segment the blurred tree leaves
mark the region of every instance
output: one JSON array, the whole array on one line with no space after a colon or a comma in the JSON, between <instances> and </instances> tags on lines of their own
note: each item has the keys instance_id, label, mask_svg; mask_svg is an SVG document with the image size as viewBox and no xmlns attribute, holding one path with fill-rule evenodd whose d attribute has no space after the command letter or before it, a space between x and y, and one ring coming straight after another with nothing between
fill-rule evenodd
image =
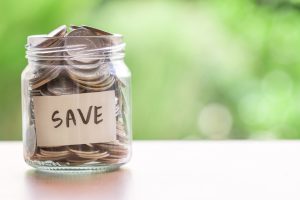
<instances>
[{"instance_id":1,"label":"blurred tree leaves","mask_svg":"<svg viewBox=\"0 0 300 200\"><path fill-rule=\"evenodd\" d=\"M0 42L1 46L0 51L0 89L1 95L0 104L0 139L21 139L21 133L20 84L20 76L22 69L26 66L25 49L26 39L28 35L35 34L44 34L56 27L62 24L79 23L79 24L85 22L85 18L88 10L90 10L97 2L92 0L87 2L76 0L67 0L63 1L55 0L43 1L33 0L19 1L14 0L10 1L0 1Z\"/></svg>"},{"instance_id":2,"label":"blurred tree leaves","mask_svg":"<svg viewBox=\"0 0 300 200\"><path fill-rule=\"evenodd\" d=\"M134 137L138 139L153 139L242 138L300 138L299 123L300 112L299 99L300 58L298 54L300 46L299 0L286 1L250 0L177 1L158 0L154 1L74 1L60 1L56 0L44 1L31 0L19 1L0 1L0 41L2 45L0 51L0 75L1 81L0 139L19 139L21 135L20 90L20 73L26 64L24 46L28 35L45 33L62 24L88 24L114 32L123 34L127 43L126 62L133 72L133 109ZM209 135L199 127L199 120L206 120L212 126L219 126L213 120L217 118L221 120L220 112L201 112L211 105L216 105L231 116L232 122L230 133L221 136Z\"/></svg>"},{"instance_id":3,"label":"blurred tree leaves","mask_svg":"<svg viewBox=\"0 0 300 200\"><path fill-rule=\"evenodd\" d=\"M102 7L93 24L114 31L123 33L128 43L127 56L127 62L133 71L134 101L134 132L136 138L211 138L200 130L198 126L199 115L204 108L211 103L218 103L228 108L234 120L229 138L298 138L297 127L294 120L299 117L299 110L295 102L299 95L298 84L300 57L296 55L299 50L299 14L297 9L280 9L273 3L262 4L257 1L244 1L230 0L228 1L166 1L144 2L129 1L125 2L112 2ZM285 89L279 89L281 84L286 84Z\"/></svg>"}]
</instances>

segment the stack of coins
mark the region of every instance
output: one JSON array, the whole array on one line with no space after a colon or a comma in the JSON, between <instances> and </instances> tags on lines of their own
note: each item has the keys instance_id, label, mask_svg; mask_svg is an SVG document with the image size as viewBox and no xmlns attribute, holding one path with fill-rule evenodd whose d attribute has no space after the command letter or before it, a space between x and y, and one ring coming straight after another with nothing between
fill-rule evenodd
<instances>
[{"instance_id":1,"label":"stack of coins","mask_svg":"<svg viewBox=\"0 0 300 200\"><path fill-rule=\"evenodd\" d=\"M33 73L35 75L29 80L30 88L30 128L27 135L31 135L29 139L35 141L34 144L30 144L29 160L40 161L52 161L59 164L72 166L83 165L93 163L113 164L121 163L129 157L129 136L126 118L127 107L126 100L122 91L127 87L125 83L116 76L109 54L104 50L113 45L122 47L122 43L116 39L109 39L106 37L74 37L77 36L104 36L113 34L87 26L71 26L71 31L67 32L67 27L64 25L59 27L38 41L31 43L31 50L35 56L41 56L31 60L36 66ZM115 90L116 119L116 125L117 140L113 142L61 146L55 147L44 147L36 146L35 123L33 100L32 96L55 96L106 91L109 90Z\"/></svg>"}]
</instances>

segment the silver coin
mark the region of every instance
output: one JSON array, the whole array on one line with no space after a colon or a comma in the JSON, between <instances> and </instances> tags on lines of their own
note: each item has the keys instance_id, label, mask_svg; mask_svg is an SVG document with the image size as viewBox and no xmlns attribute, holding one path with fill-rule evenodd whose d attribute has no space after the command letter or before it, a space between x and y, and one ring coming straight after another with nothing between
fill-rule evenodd
<instances>
[{"instance_id":1,"label":"silver coin","mask_svg":"<svg viewBox=\"0 0 300 200\"><path fill-rule=\"evenodd\" d=\"M50 150L40 149L40 153L42 156L46 156L57 157L66 156L70 154L70 152L66 150L60 151L56 151Z\"/></svg>"},{"instance_id":2,"label":"silver coin","mask_svg":"<svg viewBox=\"0 0 300 200\"><path fill-rule=\"evenodd\" d=\"M82 28L82 26L72 25L70 25L70 29L73 30L80 28Z\"/></svg>"},{"instance_id":3,"label":"silver coin","mask_svg":"<svg viewBox=\"0 0 300 200\"><path fill-rule=\"evenodd\" d=\"M33 96L41 96L42 94L41 95L41 90L35 90L37 89L33 90L30 90L30 95Z\"/></svg>"},{"instance_id":4,"label":"silver coin","mask_svg":"<svg viewBox=\"0 0 300 200\"><path fill-rule=\"evenodd\" d=\"M101 40L102 47L107 47L115 45L121 44L122 42L120 37L103 37L98 39ZM100 36L114 36L114 34L98 29L88 26L84 25L82 26L80 26L87 29L94 33L95 35Z\"/></svg>"},{"instance_id":5,"label":"silver coin","mask_svg":"<svg viewBox=\"0 0 300 200\"><path fill-rule=\"evenodd\" d=\"M81 49L75 50L69 50L68 49L67 54L73 57L75 61L77 61L83 63L90 63L95 62L99 59L95 59L85 58L88 57L84 55L85 51L88 50L92 49L96 49L99 44L97 44L97 40L92 38L93 37L83 37L86 36L96 36L92 32L87 29L83 28L79 28L77 29L76 29L67 34L67 37L65 43L66 48L71 47L77 45L81 45L82 47Z\"/></svg>"},{"instance_id":6,"label":"silver coin","mask_svg":"<svg viewBox=\"0 0 300 200\"><path fill-rule=\"evenodd\" d=\"M66 25L62 25L60 26L54 30L49 33L48 36L51 37L55 37L64 36L67 32L67 27Z\"/></svg>"},{"instance_id":7,"label":"silver coin","mask_svg":"<svg viewBox=\"0 0 300 200\"><path fill-rule=\"evenodd\" d=\"M90 81L96 81L102 77L103 76L111 75L110 69L108 65L102 64L104 65L99 65L95 68L91 69L89 69L78 67L71 66L66 69L68 70L66 70L69 75L71 79L76 79Z\"/></svg>"},{"instance_id":8,"label":"silver coin","mask_svg":"<svg viewBox=\"0 0 300 200\"><path fill-rule=\"evenodd\" d=\"M53 80L48 83L47 84L47 88L48 92L54 95L55 96L66 95L71 94L80 93L84 90L75 85L72 80L71 80L67 77L61 76Z\"/></svg>"},{"instance_id":9,"label":"silver coin","mask_svg":"<svg viewBox=\"0 0 300 200\"><path fill-rule=\"evenodd\" d=\"M72 152L78 155L91 155L99 153L99 150L92 150L88 151L78 150L70 148L68 149L71 153Z\"/></svg>"},{"instance_id":10,"label":"silver coin","mask_svg":"<svg viewBox=\"0 0 300 200\"><path fill-rule=\"evenodd\" d=\"M114 84L114 78L110 81L112 82L108 82L104 84L106 85L97 86L99 85L95 86L91 86L84 84L83 84L76 82L75 84L80 87L87 90L87 91L96 92L105 91L112 88Z\"/></svg>"},{"instance_id":11,"label":"silver coin","mask_svg":"<svg viewBox=\"0 0 300 200\"><path fill-rule=\"evenodd\" d=\"M49 68L49 70L34 78L30 80L31 88L32 89L36 89L45 84L54 79L60 74L61 70L62 69L58 66L56 67Z\"/></svg>"},{"instance_id":12,"label":"silver coin","mask_svg":"<svg viewBox=\"0 0 300 200\"><path fill-rule=\"evenodd\" d=\"M108 152L104 152L102 153L87 154L77 154L79 157L87 159L93 159L98 160L96 159L104 158L109 156Z\"/></svg>"},{"instance_id":13,"label":"silver coin","mask_svg":"<svg viewBox=\"0 0 300 200\"><path fill-rule=\"evenodd\" d=\"M98 79L90 80L83 80L76 78L72 77L73 80L77 83L88 86L93 87L98 87L100 88L106 85L112 81L114 81L114 77L109 75L102 75L104 76L99 76Z\"/></svg>"},{"instance_id":14,"label":"silver coin","mask_svg":"<svg viewBox=\"0 0 300 200\"><path fill-rule=\"evenodd\" d=\"M84 25L80 26L73 26L75 25L71 26L72 30L83 29L89 30L89 31L94 34L92 35L99 36L110 36L114 34L105 31L88 26ZM112 38L106 37L99 37L94 39L97 40L97 44L99 44L98 48L99 47L105 47L110 46L107 44L112 44L111 39Z\"/></svg>"},{"instance_id":15,"label":"silver coin","mask_svg":"<svg viewBox=\"0 0 300 200\"><path fill-rule=\"evenodd\" d=\"M37 47L41 48L45 48L49 47L54 46L60 43L61 41L57 38L55 37L60 37L65 35L67 32L67 27L66 25L62 25L57 28L49 33L47 36L46 34L44 38L39 36L36 38L39 38L40 41L37 41L34 45Z\"/></svg>"},{"instance_id":16,"label":"silver coin","mask_svg":"<svg viewBox=\"0 0 300 200\"><path fill-rule=\"evenodd\" d=\"M87 29L94 33L94 34L98 36L109 35L113 35L113 34L102 30L91 27L90 26L82 25L82 27Z\"/></svg>"},{"instance_id":17,"label":"silver coin","mask_svg":"<svg viewBox=\"0 0 300 200\"><path fill-rule=\"evenodd\" d=\"M34 159L36 159L40 161L58 161L63 160L67 158L66 156L53 156L55 157L51 156L44 156L40 154L36 154L34 157Z\"/></svg>"}]
</instances>

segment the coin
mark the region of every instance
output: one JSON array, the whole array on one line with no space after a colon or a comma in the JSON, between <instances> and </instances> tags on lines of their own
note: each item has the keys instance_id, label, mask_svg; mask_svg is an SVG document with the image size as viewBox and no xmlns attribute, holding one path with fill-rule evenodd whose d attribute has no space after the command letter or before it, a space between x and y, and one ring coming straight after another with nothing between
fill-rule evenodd
<instances>
[{"instance_id":1,"label":"coin","mask_svg":"<svg viewBox=\"0 0 300 200\"><path fill-rule=\"evenodd\" d=\"M53 80L48 83L47 84L47 88L48 92L54 96L66 95L71 94L81 93L83 90L83 89L76 87L72 80L71 80L67 77L63 76L58 78L57 78Z\"/></svg>"},{"instance_id":2,"label":"coin","mask_svg":"<svg viewBox=\"0 0 300 200\"><path fill-rule=\"evenodd\" d=\"M94 92L98 92L108 90L114 85L114 79L113 77L108 81L104 83L106 84L101 84L101 86L98 85L94 86L89 85L80 83L76 82L78 83L75 83L75 84L80 87L87 90L87 91Z\"/></svg>"},{"instance_id":3,"label":"coin","mask_svg":"<svg viewBox=\"0 0 300 200\"><path fill-rule=\"evenodd\" d=\"M66 25L62 25L60 26L54 30L49 33L48 35L49 37L53 37L64 36L67 32L67 27Z\"/></svg>"},{"instance_id":4,"label":"coin","mask_svg":"<svg viewBox=\"0 0 300 200\"><path fill-rule=\"evenodd\" d=\"M107 157L110 155L106 152L104 152L102 153L87 154L77 154L79 157L87 159L93 159L95 160Z\"/></svg>"},{"instance_id":5,"label":"coin","mask_svg":"<svg viewBox=\"0 0 300 200\"><path fill-rule=\"evenodd\" d=\"M67 32L67 27L66 25L62 25L57 28L49 33L48 35L44 35L46 36L40 40L42 41L37 42L37 44L35 44L35 46L40 48L44 48L56 45L59 43L59 39L54 37L59 37L64 36ZM39 38L41 38L40 36Z\"/></svg>"},{"instance_id":6,"label":"coin","mask_svg":"<svg viewBox=\"0 0 300 200\"><path fill-rule=\"evenodd\" d=\"M92 49L96 49L98 44L97 45L97 40L92 38L93 37L83 37L86 36L95 36L95 34L87 29L83 28L79 28L77 29L76 29L67 34L67 38L66 39L65 44L68 48L68 46L81 45L82 47L81 49L75 50L68 50L67 53L69 55L75 58L73 59L81 63L90 63L98 61L100 59L91 59L84 55L84 51Z\"/></svg>"},{"instance_id":7,"label":"coin","mask_svg":"<svg viewBox=\"0 0 300 200\"><path fill-rule=\"evenodd\" d=\"M72 79L76 82L80 84L82 84L86 86L96 87L100 88L103 87L112 82L114 82L114 77L109 75L106 75L102 76L95 80L89 80L91 81L76 79Z\"/></svg>"},{"instance_id":8,"label":"coin","mask_svg":"<svg viewBox=\"0 0 300 200\"><path fill-rule=\"evenodd\" d=\"M89 30L95 34L95 35L100 36L107 35L111 35L113 34L102 30L91 27L89 26L83 25L81 26Z\"/></svg>"},{"instance_id":9,"label":"coin","mask_svg":"<svg viewBox=\"0 0 300 200\"><path fill-rule=\"evenodd\" d=\"M91 27L86 25L81 25L83 26L73 26L74 29L78 29L83 28L88 30L94 34L96 36L112 36L113 34L102 30ZM99 41L98 44L102 44L98 47L106 47L111 45L112 43L112 42L111 38L104 37L100 37L96 39Z\"/></svg>"},{"instance_id":10,"label":"coin","mask_svg":"<svg viewBox=\"0 0 300 200\"><path fill-rule=\"evenodd\" d=\"M75 80L94 81L104 76L108 76L112 75L110 73L109 67L101 65L100 65L96 67L98 68L86 69L78 67L70 67L66 70L69 75L71 79Z\"/></svg>"},{"instance_id":11,"label":"coin","mask_svg":"<svg viewBox=\"0 0 300 200\"><path fill-rule=\"evenodd\" d=\"M31 86L32 89L36 89L45 84L54 79L58 76L61 71L61 68L59 67L53 67L48 69L50 70L45 71L47 72L41 74L41 75L34 78L30 80Z\"/></svg>"},{"instance_id":12,"label":"coin","mask_svg":"<svg viewBox=\"0 0 300 200\"><path fill-rule=\"evenodd\" d=\"M104 37L99 39L102 40L102 46L105 47L111 46L113 45L117 45L122 43L120 37ZM98 29L88 26L84 25L82 27L87 29L94 33L95 35L100 36L113 36L116 35L99 29Z\"/></svg>"}]
</instances>

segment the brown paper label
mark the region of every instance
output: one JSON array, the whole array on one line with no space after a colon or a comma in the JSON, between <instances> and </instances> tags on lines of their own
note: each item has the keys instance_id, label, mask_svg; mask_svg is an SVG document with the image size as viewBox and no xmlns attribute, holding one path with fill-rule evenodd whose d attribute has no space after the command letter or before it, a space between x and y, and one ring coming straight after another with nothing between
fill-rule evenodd
<instances>
[{"instance_id":1,"label":"brown paper label","mask_svg":"<svg viewBox=\"0 0 300 200\"><path fill-rule=\"evenodd\" d=\"M101 92L77 94L57 96L37 96L33 97L35 120L37 140L37 145L50 147L57 146L81 144L94 143L101 143L110 142L116 140L116 129L115 106L115 95L114 91L104 91L106 92Z\"/></svg>"}]
</instances>

